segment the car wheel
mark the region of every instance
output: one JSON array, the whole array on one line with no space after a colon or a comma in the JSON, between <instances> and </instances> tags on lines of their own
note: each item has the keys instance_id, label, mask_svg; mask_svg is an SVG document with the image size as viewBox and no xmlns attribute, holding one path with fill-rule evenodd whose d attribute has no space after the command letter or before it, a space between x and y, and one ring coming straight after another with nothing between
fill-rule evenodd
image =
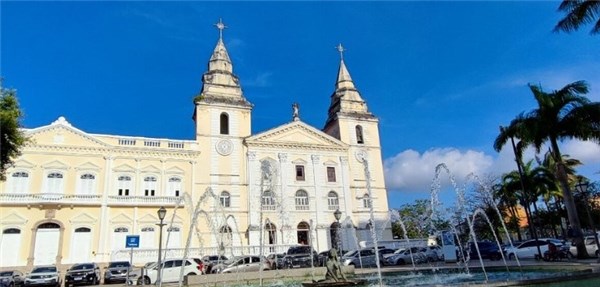
<instances>
[{"instance_id":1,"label":"car wheel","mask_svg":"<svg viewBox=\"0 0 600 287\"><path fill-rule=\"evenodd\" d=\"M402 259L400 259L396 261L396 265L404 265L405 263L406 262Z\"/></svg>"}]
</instances>

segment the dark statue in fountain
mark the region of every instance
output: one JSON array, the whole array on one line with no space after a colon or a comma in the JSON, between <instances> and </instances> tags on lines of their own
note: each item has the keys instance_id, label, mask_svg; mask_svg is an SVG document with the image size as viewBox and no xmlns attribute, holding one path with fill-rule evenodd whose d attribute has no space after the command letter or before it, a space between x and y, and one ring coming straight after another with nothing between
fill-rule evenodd
<instances>
[{"instance_id":1,"label":"dark statue in fountain","mask_svg":"<svg viewBox=\"0 0 600 287\"><path fill-rule=\"evenodd\" d=\"M325 265L327 270L326 269L325 279L317 281L302 283L303 287L327 287L336 286L334 287L343 286L352 286L365 283L364 280L355 281L351 281L346 278L343 272L336 249L332 248L329 252L328 258Z\"/></svg>"}]
</instances>

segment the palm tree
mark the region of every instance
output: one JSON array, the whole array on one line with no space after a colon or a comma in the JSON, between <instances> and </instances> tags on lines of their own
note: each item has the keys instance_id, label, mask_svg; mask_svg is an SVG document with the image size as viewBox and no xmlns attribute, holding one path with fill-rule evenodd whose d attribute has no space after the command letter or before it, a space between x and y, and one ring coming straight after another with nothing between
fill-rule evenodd
<instances>
[{"instance_id":1,"label":"palm tree","mask_svg":"<svg viewBox=\"0 0 600 287\"><path fill-rule=\"evenodd\" d=\"M582 95L588 93L588 84L584 81L579 81L568 84L559 90L548 93L544 92L540 86L529 85L539 107L527 113L521 113L512 121L508 127L501 130L494 143L495 150L499 152L510 138L517 137L528 146L533 145L539 153L544 143L549 142L552 155L556 162L557 166L555 173L562 189L563 199L570 223L576 236L575 240L578 250L578 256L587 256L583 240L583 235L577 213L573 196L570 189L565 166L558 144L558 140L569 139L592 140L600 143L600 103L590 101Z\"/></svg>"},{"instance_id":2,"label":"palm tree","mask_svg":"<svg viewBox=\"0 0 600 287\"><path fill-rule=\"evenodd\" d=\"M498 203L498 208L503 211L507 211L510 215L507 224L507 228L514 229L517 233L518 241L522 241L522 238L520 230L520 219L518 215L518 208L519 198L518 193L511 189L512 188L503 181L493 186L494 198L496 198Z\"/></svg>"},{"instance_id":3,"label":"palm tree","mask_svg":"<svg viewBox=\"0 0 600 287\"><path fill-rule=\"evenodd\" d=\"M558 22L554 29L555 32L561 31L568 32L574 31L584 24L595 23L595 24L590 33L592 34L596 34L600 33L600 1L596 0L563 0L558 9L559 11L566 12L566 16Z\"/></svg>"}]
</instances>

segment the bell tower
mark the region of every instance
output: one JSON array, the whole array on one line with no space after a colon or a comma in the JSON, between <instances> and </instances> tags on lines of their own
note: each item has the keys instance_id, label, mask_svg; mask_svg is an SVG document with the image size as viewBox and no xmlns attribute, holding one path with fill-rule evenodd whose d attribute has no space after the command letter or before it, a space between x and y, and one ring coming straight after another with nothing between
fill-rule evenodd
<instances>
[{"instance_id":1,"label":"bell tower","mask_svg":"<svg viewBox=\"0 0 600 287\"><path fill-rule=\"evenodd\" d=\"M363 197L367 192L365 183L363 161L367 159L370 173L373 205L378 210L388 210L379 133L378 120L369 110L366 103L361 96L352 79L344 61L344 48L340 43L336 48L340 54L340 63L335 86L335 90L331 96L331 102L328 111L328 118L322 131L349 145L349 166L351 174L357 174L362 178L350 183L353 192L351 201ZM359 205L361 201L352 201Z\"/></svg>"}]
</instances>

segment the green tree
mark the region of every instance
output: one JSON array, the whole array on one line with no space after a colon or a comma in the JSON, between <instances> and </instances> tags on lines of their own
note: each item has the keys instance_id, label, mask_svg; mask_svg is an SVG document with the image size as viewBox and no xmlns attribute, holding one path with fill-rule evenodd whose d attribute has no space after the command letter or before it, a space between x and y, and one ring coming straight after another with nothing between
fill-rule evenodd
<instances>
[{"instance_id":1,"label":"green tree","mask_svg":"<svg viewBox=\"0 0 600 287\"><path fill-rule=\"evenodd\" d=\"M557 169L555 173L561 185L563 198L569 221L576 236L575 242L578 249L578 256L587 256L583 240L583 236L573 196L569 184L565 166L558 144L558 140L571 139L589 140L600 142L600 103L590 101L582 95L588 93L588 84L582 80L568 84L560 89L548 93L543 91L539 85L529 85L539 107L527 113L522 113L512 120L508 128L502 129L494 143L494 148L499 152L511 137L519 138L526 146L533 145L538 153L544 143L549 142L552 156L556 161Z\"/></svg>"},{"instance_id":2,"label":"green tree","mask_svg":"<svg viewBox=\"0 0 600 287\"><path fill-rule=\"evenodd\" d=\"M563 0L558 9L560 11L566 13L565 17L558 22L554 29L555 32L561 31L568 32L578 30L582 25L596 22L590 33L592 34L596 34L600 33L600 1L596 0Z\"/></svg>"},{"instance_id":3,"label":"green tree","mask_svg":"<svg viewBox=\"0 0 600 287\"><path fill-rule=\"evenodd\" d=\"M13 160L20 155L20 149L27 141L26 137L21 129L21 119L23 114L20 110L15 90L11 89L6 89L2 87L2 83L0 78L0 163L0 180L4 181L6 178L6 170L13 164Z\"/></svg>"}]
</instances>

